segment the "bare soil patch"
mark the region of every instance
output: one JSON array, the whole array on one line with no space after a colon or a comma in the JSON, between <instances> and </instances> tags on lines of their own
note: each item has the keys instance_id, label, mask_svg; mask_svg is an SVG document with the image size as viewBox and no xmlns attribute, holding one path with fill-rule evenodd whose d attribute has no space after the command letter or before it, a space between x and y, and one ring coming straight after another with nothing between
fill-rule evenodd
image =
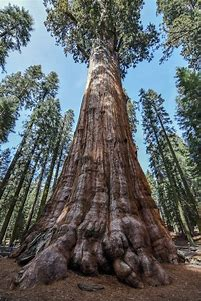
<instances>
[{"instance_id":1,"label":"bare soil patch","mask_svg":"<svg viewBox=\"0 0 201 301\"><path fill-rule=\"evenodd\" d=\"M68 273L68 278L51 284L52 285L41 285L31 289L23 290L11 290L9 287L12 279L17 271L20 269L14 260L4 258L0 258L0 301L71 301L160 301L164 300L169 301L201 301L201 266L196 266L183 264L175 265L164 265L165 268L171 276L172 280L172 284L167 286L159 287L147 287L143 289L135 289L127 286L121 283L112 275L102 275L95 277L88 277L76 274L70 270ZM93 291L83 291L78 286L79 283L86 285L96 285L103 286L104 289Z\"/></svg>"}]
</instances>

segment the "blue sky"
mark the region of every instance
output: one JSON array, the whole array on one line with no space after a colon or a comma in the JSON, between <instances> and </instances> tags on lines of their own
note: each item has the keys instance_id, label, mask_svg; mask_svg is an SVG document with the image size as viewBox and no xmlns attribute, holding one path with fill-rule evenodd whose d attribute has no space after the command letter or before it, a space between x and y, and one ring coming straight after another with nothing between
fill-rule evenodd
<instances>
[{"instance_id":1,"label":"blue sky","mask_svg":"<svg viewBox=\"0 0 201 301\"><path fill-rule=\"evenodd\" d=\"M60 99L62 112L70 108L75 111L76 121L78 116L87 77L87 67L83 64L75 63L70 55L66 57L61 46L56 46L54 38L47 31L43 23L46 17L46 13L41 0L0 0L0 8L2 8L10 3L22 6L29 10L34 19L34 30L32 34L31 40L27 47L22 49L21 55L16 52L10 53L6 66L7 74L19 71L23 71L31 65L41 64L44 73L48 73L54 70L58 74L60 81L60 87L58 97ZM175 100L177 91L175 85L175 75L176 67L185 66L186 64L177 50L168 61L160 65L159 61L162 54L160 49L155 54L153 59L150 63L146 62L142 62L134 69L130 69L123 83L130 98L137 100L140 88L147 89L151 88L162 94L162 98L166 99L165 106L172 119L174 118L175 110ZM142 14L143 24L147 25L150 21L158 27L161 20L161 16L156 16L156 0L145 0L145 5ZM143 141L143 131L139 123L136 139L138 147L138 159L145 172L148 166L148 159ZM9 143L4 144L4 147L16 147L20 141L19 133L22 131L22 126L26 113L22 112L21 117L16 124L15 133L9 134ZM1 80L6 74L0 74ZM175 128L178 130L176 123ZM140 116L138 112L139 121Z\"/></svg>"}]
</instances>

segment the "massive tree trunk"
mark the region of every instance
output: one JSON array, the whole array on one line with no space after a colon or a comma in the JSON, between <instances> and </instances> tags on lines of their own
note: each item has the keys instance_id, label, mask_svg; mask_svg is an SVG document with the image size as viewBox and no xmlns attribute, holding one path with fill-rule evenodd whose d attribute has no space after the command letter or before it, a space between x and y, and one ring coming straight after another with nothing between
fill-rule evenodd
<instances>
[{"instance_id":1,"label":"massive tree trunk","mask_svg":"<svg viewBox=\"0 0 201 301\"><path fill-rule=\"evenodd\" d=\"M21 247L15 255L21 263L31 260L16 277L15 283L24 288L32 286L38 283L48 283L54 280L66 277L68 268L79 270L85 274L96 274L100 272L114 272L119 279L134 287L143 287L145 283L156 285L169 283L169 279L159 262L173 262L177 260L175 248L168 232L162 222L155 204L151 197L151 193L145 177L136 157L136 149L131 138L126 107L126 98L122 89L117 56L108 48L99 45L94 47L91 57L87 84L77 127L71 149L54 192L37 224L30 229Z\"/></svg>"}]
</instances>

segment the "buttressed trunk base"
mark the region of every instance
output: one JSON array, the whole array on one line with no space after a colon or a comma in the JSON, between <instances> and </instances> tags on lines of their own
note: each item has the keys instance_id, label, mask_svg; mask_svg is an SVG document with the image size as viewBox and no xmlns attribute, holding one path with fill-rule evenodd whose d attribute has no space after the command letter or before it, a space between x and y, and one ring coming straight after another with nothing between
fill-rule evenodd
<instances>
[{"instance_id":1,"label":"buttressed trunk base","mask_svg":"<svg viewBox=\"0 0 201 301\"><path fill-rule=\"evenodd\" d=\"M69 267L91 275L101 272L109 273L114 272L119 279L134 287L141 288L146 284L154 285L169 284L169 277L158 262L177 262L176 250L170 236L162 222L155 204L151 197L151 192L136 156L136 150L131 138L126 107L126 98L122 89L117 56L110 50L100 45L94 47L91 57L88 80L80 115L72 146L56 188L45 209L44 213L38 222L29 232L20 248L15 255L21 263L31 260L16 277L15 283L23 288L33 286L39 283L47 283L67 276L67 271Z\"/></svg>"}]
</instances>

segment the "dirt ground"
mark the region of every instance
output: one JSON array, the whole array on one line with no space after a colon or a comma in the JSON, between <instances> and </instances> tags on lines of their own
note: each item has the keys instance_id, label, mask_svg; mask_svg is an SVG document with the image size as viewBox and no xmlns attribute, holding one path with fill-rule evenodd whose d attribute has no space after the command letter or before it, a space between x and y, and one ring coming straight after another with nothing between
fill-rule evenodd
<instances>
[{"instance_id":1,"label":"dirt ground","mask_svg":"<svg viewBox=\"0 0 201 301\"><path fill-rule=\"evenodd\" d=\"M78 275L73 272L69 271L69 276L64 280L59 281L49 285L41 285L31 289L23 290L10 290L9 288L12 278L19 269L14 260L4 258L0 258L0 301L65 301L135 301L160 301L164 300L169 301L201 301L201 267L183 264L175 265L166 265L164 266L171 276L172 280L172 284L167 286L159 287L147 287L143 289L137 289L131 288L121 283L113 276L105 275L101 275L97 277L89 277ZM83 291L78 287L78 283L87 284L98 284L105 287L103 290L93 292Z\"/></svg>"}]
</instances>

